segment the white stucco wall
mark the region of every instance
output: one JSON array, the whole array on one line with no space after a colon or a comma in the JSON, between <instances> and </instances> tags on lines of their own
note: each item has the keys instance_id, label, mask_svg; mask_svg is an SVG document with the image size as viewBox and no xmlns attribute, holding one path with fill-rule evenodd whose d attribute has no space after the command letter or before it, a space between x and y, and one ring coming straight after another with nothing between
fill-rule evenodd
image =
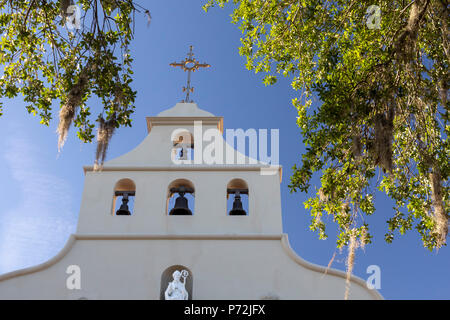
<instances>
[{"instance_id":1,"label":"white stucco wall","mask_svg":"<svg viewBox=\"0 0 450 320\"><path fill-rule=\"evenodd\" d=\"M280 299L343 299L345 290L345 277L342 273L331 270L325 275L322 270L311 270L318 267L305 263L289 249L286 238L277 237L238 237L232 239L211 236L175 238L151 237L142 235L126 239L118 236L98 237L78 236L77 240L71 239L60 257L41 267L20 273L5 275L0 277L0 299L160 299L161 276L165 269L173 265L183 265L191 270L193 277L193 299L260 299L267 296L276 297ZM374 299L381 298L377 292L366 288L363 281L353 278L350 293L350 299ZM78 265L81 269L81 290L67 290L66 285L66 268L71 265Z\"/></svg>"},{"instance_id":2,"label":"white stucco wall","mask_svg":"<svg viewBox=\"0 0 450 320\"><path fill-rule=\"evenodd\" d=\"M120 171L88 172L86 176L77 233L136 233L159 234L238 234L243 233L278 234L282 232L280 188L279 190L279 175L262 176L258 171L239 172L229 171L152 171L148 169L144 171ZM170 183L179 178L187 179L193 183L195 188L195 208L193 216L167 216L167 189ZM132 179L136 185L136 192L133 216L112 216L113 190L118 180L125 178ZM245 216L228 216L227 209L226 189L228 183L235 178L240 178L246 181L249 187L249 214Z\"/></svg>"}]
</instances>

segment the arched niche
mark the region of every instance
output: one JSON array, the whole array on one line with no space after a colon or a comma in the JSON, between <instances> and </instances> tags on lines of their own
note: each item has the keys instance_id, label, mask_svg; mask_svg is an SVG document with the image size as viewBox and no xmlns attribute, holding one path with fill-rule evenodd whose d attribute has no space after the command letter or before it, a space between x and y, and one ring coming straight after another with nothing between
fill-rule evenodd
<instances>
[{"instance_id":1,"label":"arched niche","mask_svg":"<svg viewBox=\"0 0 450 320\"><path fill-rule=\"evenodd\" d=\"M133 180L128 178L124 178L117 181L114 187L113 197L112 210L111 214L116 215L120 207L124 202L123 200L125 196L128 200L127 205L131 216L134 212L134 203L136 191L136 186Z\"/></svg>"},{"instance_id":2,"label":"arched niche","mask_svg":"<svg viewBox=\"0 0 450 320\"><path fill-rule=\"evenodd\" d=\"M176 199L180 194L177 192L173 192L173 189L177 189L184 188L189 191L184 194L184 196L188 202L188 206L193 216L195 207L195 189L194 185L191 181L186 179L181 178L175 180L170 183L167 189L166 211L166 215L169 215L170 211L175 205Z\"/></svg>"},{"instance_id":3,"label":"arched niche","mask_svg":"<svg viewBox=\"0 0 450 320\"><path fill-rule=\"evenodd\" d=\"M194 159L194 139L192 133L186 129L182 128L178 128L173 131L171 135L171 141L172 145L171 158L174 163L183 163L192 162Z\"/></svg>"},{"instance_id":4,"label":"arched niche","mask_svg":"<svg viewBox=\"0 0 450 320\"><path fill-rule=\"evenodd\" d=\"M238 213L237 215L249 215L249 189L248 185L246 181L240 178L233 178L227 185L227 190L226 188L227 196L227 215L236 215L236 211L232 212L234 204L236 200L242 204L242 208L245 212ZM240 200L235 199L239 194Z\"/></svg>"},{"instance_id":5,"label":"arched niche","mask_svg":"<svg viewBox=\"0 0 450 320\"><path fill-rule=\"evenodd\" d=\"M182 265L174 265L169 267L164 270L161 276L160 295L160 300L165 300L165 292L167 288L169 283L173 280L173 273L177 270L181 272L183 270L187 270L189 274L187 278L186 279L185 288L188 293L188 300L192 300L193 286L193 276L192 271L188 268Z\"/></svg>"},{"instance_id":6,"label":"arched niche","mask_svg":"<svg viewBox=\"0 0 450 320\"><path fill-rule=\"evenodd\" d=\"M247 189L248 191L248 185L246 181L240 178L234 178L227 184L227 188L234 189Z\"/></svg>"}]
</instances>

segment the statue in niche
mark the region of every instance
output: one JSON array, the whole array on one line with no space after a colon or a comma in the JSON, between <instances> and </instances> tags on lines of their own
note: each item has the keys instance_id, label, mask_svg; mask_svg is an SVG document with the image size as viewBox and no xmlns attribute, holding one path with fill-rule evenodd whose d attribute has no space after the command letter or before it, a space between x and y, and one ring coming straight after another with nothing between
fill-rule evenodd
<instances>
[{"instance_id":1,"label":"statue in niche","mask_svg":"<svg viewBox=\"0 0 450 320\"><path fill-rule=\"evenodd\" d=\"M186 270L182 270L181 272L177 270L172 274L173 278L173 281L169 282L168 286L165 292L165 300L188 300L188 293L185 288L186 279L190 273ZM183 281L180 281L181 277L183 277Z\"/></svg>"}]
</instances>

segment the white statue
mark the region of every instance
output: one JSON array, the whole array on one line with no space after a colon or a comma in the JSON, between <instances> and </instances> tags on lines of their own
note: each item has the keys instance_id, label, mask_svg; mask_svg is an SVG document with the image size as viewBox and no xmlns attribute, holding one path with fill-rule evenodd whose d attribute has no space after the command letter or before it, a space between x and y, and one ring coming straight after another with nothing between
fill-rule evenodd
<instances>
[{"instance_id":1,"label":"white statue","mask_svg":"<svg viewBox=\"0 0 450 320\"><path fill-rule=\"evenodd\" d=\"M188 293L185 288L186 278L187 278L189 274L187 270L182 270L181 272L177 270L172 274L173 278L173 281L169 283L167 288L165 292L165 300L188 300ZM183 281L179 281L181 277L183 277Z\"/></svg>"}]
</instances>

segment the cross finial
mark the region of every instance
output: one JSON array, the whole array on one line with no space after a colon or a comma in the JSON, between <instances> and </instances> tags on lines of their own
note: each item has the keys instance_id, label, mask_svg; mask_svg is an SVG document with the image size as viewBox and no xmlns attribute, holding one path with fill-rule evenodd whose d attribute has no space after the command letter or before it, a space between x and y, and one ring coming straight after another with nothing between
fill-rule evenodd
<instances>
[{"instance_id":1,"label":"cross finial","mask_svg":"<svg viewBox=\"0 0 450 320\"><path fill-rule=\"evenodd\" d=\"M188 54L187 52L188 57L191 59L192 59L194 55L193 50L192 52L193 47L194 46L190 45L190 50Z\"/></svg>"},{"instance_id":2,"label":"cross finial","mask_svg":"<svg viewBox=\"0 0 450 320\"><path fill-rule=\"evenodd\" d=\"M187 54L188 57L184 59L185 60L178 63L175 62L170 64L170 66L177 67L181 67L184 71L188 71L187 86L183 88L183 92L186 92L186 98L181 102L194 102L189 98L189 94L194 91L194 88L190 86L192 85L190 83L191 71L195 72L197 70L201 67L206 68L210 67L210 65L205 63L200 64L193 56L194 56L194 54L192 50L193 46L191 44L190 49L191 50Z\"/></svg>"}]
</instances>

